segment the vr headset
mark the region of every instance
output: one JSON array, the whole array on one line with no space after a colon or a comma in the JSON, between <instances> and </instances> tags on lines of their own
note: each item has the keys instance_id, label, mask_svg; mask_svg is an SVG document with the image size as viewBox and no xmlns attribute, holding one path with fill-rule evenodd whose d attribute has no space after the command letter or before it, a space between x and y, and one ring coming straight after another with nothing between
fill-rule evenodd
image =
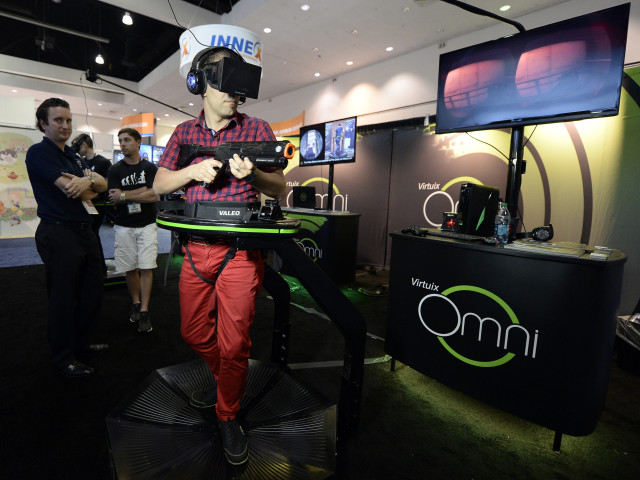
<instances>
[{"instance_id":1,"label":"vr headset","mask_svg":"<svg viewBox=\"0 0 640 480\"><path fill-rule=\"evenodd\" d=\"M195 95L205 94L207 82L213 88L221 92L227 93L233 96L241 96L241 100L247 97L256 99L258 95L261 73L261 67L248 63L237 53L225 47L211 47L200 51L192 61L192 66L186 78L186 84L189 92ZM224 57L215 63L201 66L202 59L218 50L225 50L231 52L232 57Z\"/></svg>"},{"instance_id":2,"label":"vr headset","mask_svg":"<svg viewBox=\"0 0 640 480\"><path fill-rule=\"evenodd\" d=\"M86 141L86 140L92 138L87 134L81 134L81 135L74 139L71 144L71 148L77 153L79 153L81 145Z\"/></svg>"}]
</instances>

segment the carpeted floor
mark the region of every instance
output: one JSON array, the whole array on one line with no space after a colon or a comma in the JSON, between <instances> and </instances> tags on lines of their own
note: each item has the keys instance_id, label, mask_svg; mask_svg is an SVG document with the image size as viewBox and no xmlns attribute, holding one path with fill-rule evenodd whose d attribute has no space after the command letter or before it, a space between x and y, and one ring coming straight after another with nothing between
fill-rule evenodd
<instances>
[{"instance_id":1,"label":"carpeted floor","mask_svg":"<svg viewBox=\"0 0 640 480\"><path fill-rule=\"evenodd\" d=\"M553 432L509 415L458 393L400 364L391 372L389 359L383 355L388 296L365 295L388 282L388 271L358 269L354 288L342 290L366 318L368 331L360 431L348 444L344 478L361 480L414 479L524 479L575 480L604 479L635 480L640 477L640 377L614 365L606 408L594 433L586 437L563 437L562 453L552 451ZM196 359L180 338L177 287L180 258L174 257L169 267L167 285L162 286L166 255L160 256L151 303L153 332L143 337L128 320L130 301L125 287L107 289L101 319L93 340L111 344L110 351L85 360L97 370L95 376L85 379L66 379L51 371L44 334L46 301L43 265L0 268L0 283L3 287L0 346L2 458L0 462L0 478L4 480L100 480L112 478L105 418L123 398L156 369ZM330 363L343 359L344 343L336 328L318 312L318 306L297 283L288 278L292 288L290 365L296 366L292 373L336 403L343 369ZM264 289L257 303L257 319L252 331L252 358L268 362L270 356L273 303ZM324 368L307 362L326 362Z\"/></svg>"}]
</instances>

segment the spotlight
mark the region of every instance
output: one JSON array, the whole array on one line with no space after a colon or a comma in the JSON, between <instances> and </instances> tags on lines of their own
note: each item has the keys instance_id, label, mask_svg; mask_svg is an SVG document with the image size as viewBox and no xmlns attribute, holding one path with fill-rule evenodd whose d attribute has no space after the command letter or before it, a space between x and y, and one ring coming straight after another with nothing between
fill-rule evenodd
<instances>
[{"instance_id":1,"label":"spotlight","mask_svg":"<svg viewBox=\"0 0 640 480\"><path fill-rule=\"evenodd\" d=\"M104 59L101 54L98 54L95 58L95 62L99 64L104 64Z\"/></svg>"},{"instance_id":2,"label":"spotlight","mask_svg":"<svg viewBox=\"0 0 640 480\"><path fill-rule=\"evenodd\" d=\"M126 25L131 25L133 24L133 20L129 12L125 12L125 13L122 18L122 22Z\"/></svg>"}]
</instances>

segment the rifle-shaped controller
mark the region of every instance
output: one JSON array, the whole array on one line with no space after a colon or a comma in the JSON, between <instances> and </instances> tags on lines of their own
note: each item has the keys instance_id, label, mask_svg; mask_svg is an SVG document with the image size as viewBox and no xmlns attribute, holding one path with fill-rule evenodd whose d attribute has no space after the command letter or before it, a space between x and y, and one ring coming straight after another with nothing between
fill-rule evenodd
<instances>
[{"instance_id":1,"label":"rifle-shaped controller","mask_svg":"<svg viewBox=\"0 0 640 480\"><path fill-rule=\"evenodd\" d=\"M217 171L223 175L229 171L229 160L234 154L238 154L243 160L246 157L257 166L271 166L285 169L288 164L288 159L293 158L295 151L295 146L287 141L256 141L254 142L226 142L214 147L210 147L192 144L184 144L180 146L178 165L181 168L190 164L194 158L203 156L212 157L224 164Z\"/></svg>"}]
</instances>

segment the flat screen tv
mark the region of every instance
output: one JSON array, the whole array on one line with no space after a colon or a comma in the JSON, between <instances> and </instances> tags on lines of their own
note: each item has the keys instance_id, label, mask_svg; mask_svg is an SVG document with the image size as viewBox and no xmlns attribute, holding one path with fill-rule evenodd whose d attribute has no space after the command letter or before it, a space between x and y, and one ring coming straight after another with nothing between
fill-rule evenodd
<instances>
[{"instance_id":1,"label":"flat screen tv","mask_svg":"<svg viewBox=\"0 0 640 480\"><path fill-rule=\"evenodd\" d=\"M165 147L161 146L152 146L152 159L153 163L158 163L164 151Z\"/></svg>"},{"instance_id":2,"label":"flat screen tv","mask_svg":"<svg viewBox=\"0 0 640 480\"><path fill-rule=\"evenodd\" d=\"M436 118L436 133L480 130L576 120L580 119L614 115L618 114L630 8L630 3L621 5L440 55Z\"/></svg>"},{"instance_id":3,"label":"flat screen tv","mask_svg":"<svg viewBox=\"0 0 640 480\"><path fill-rule=\"evenodd\" d=\"M141 159L146 160L150 162L152 162L152 147L151 145L141 144L140 147L140 151L139 149Z\"/></svg>"},{"instance_id":4,"label":"flat screen tv","mask_svg":"<svg viewBox=\"0 0 640 480\"><path fill-rule=\"evenodd\" d=\"M343 119L301 127L300 132L299 166L326 165L354 162L356 154L356 116Z\"/></svg>"}]
</instances>

